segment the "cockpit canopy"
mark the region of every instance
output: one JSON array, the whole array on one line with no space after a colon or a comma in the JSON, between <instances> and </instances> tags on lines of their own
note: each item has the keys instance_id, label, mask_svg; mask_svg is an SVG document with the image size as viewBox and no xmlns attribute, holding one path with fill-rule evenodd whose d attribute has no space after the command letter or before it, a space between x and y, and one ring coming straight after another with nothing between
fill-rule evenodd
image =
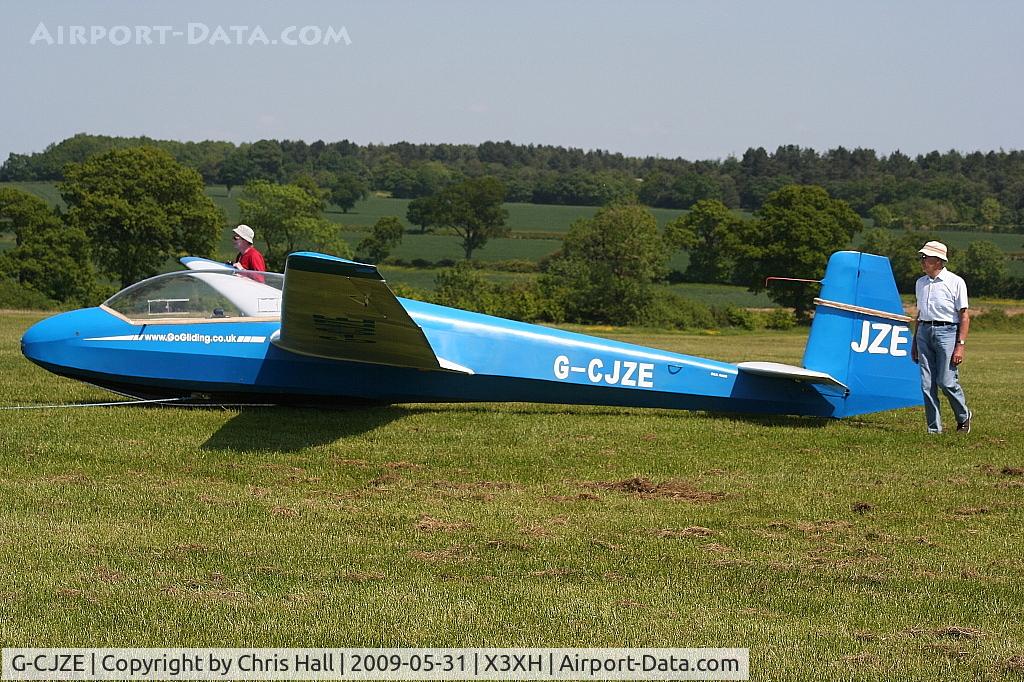
<instances>
[{"instance_id":1,"label":"cockpit canopy","mask_svg":"<svg viewBox=\"0 0 1024 682\"><path fill-rule=\"evenodd\" d=\"M146 323L193 322L199 320L243 320L248 319L271 320L280 319L284 276L279 273L217 270L190 270L159 275L127 287L110 298L103 305L133 322Z\"/></svg>"}]
</instances>

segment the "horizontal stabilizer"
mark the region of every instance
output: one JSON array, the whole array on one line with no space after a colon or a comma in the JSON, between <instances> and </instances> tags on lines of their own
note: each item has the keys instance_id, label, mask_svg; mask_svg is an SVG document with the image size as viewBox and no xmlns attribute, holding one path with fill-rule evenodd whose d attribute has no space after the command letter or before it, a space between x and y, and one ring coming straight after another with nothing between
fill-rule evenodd
<instances>
[{"instance_id":1,"label":"horizontal stabilizer","mask_svg":"<svg viewBox=\"0 0 1024 682\"><path fill-rule=\"evenodd\" d=\"M316 253L302 252L290 254L286 262L280 336L273 343L287 351L318 357L426 369L441 369L441 365L420 327L415 323L384 281L374 266Z\"/></svg>"},{"instance_id":2,"label":"horizontal stabilizer","mask_svg":"<svg viewBox=\"0 0 1024 682\"><path fill-rule=\"evenodd\" d=\"M829 374L796 366L772 362L742 362L737 365L738 369L742 372L764 376L790 379L809 383L835 386L845 391L849 390L847 386L833 377Z\"/></svg>"}]
</instances>

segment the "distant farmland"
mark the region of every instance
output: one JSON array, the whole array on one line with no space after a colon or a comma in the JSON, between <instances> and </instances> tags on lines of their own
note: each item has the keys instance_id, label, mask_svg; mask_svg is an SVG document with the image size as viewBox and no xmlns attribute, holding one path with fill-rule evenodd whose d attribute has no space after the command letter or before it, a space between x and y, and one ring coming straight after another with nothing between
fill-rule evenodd
<instances>
[{"instance_id":1,"label":"distant farmland","mask_svg":"<svg viewBox=\"0 0 1024 682\"><path fill-rule=\"evenodd\" d=\"M599 207L590 207L507 203L510 237L492 240L483 248L474 253L474 258L481 261L516 260L538 261L560 249L562 239L574 221L592 216ZM434 262L442 260L460 260L463 256L458 237L444 230L419 235L417 226L409 224L405 216L409 200L372 195L346 213L331 205L324 214L327 219L340 225L343 237L353 248L375 222L383 216L397 216L409 230L402 243L393 253L393 257L407 261L418 259ZM993 242L1004 252L1018 256L1024 255L1024 235L1017 234L946 231L932 233L956 249L965 249L972 241L985 240ZM206 193L225 213L227 220L219 247L219 255L226 260L233 257L229 228L238 222L238 197L243 189L234 187L229 197L225 186L207 186ZM0 184L28 191L59 207L65 208L54 182L17 182ZM687 211L664 209L651 209L661 227ZM684 271L689 259L687 253L681 252L672 257L670 268ZM1009 273L1024 277L1024 260L1017 258L1009 260ZM13 242L7 234L0 234L0 249L13 247ZM860 242L859 235L852 246L856 247Z\"/></svg>"}]
</instances>

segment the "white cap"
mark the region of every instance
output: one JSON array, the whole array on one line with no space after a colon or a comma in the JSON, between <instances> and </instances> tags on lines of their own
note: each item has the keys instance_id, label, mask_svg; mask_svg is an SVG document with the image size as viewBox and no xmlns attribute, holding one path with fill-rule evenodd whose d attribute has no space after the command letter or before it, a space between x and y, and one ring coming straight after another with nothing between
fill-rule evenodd
<instances>
[{"instance_id":1,"label":"white cap","mask_svg":"<svg viewBox=\"0 0 1024 682\"><path fill-rule=\"evenodd\" d=\"M945 244L937 241L929 241L917 252L919 253L928 256L938 257L944 261L948 261L947 254L947 248Z\"/></svg>"},{"instance_id":2,"label":"white cap","mask_svg":"<svg viewBox=\"0 0 1024 682\"><path fill-rule=\"evenodd\" d=\"M252 245L254 242L254 232L252 228L244 224L239 224L232 232Z\"/></svg>"}]
</instances>

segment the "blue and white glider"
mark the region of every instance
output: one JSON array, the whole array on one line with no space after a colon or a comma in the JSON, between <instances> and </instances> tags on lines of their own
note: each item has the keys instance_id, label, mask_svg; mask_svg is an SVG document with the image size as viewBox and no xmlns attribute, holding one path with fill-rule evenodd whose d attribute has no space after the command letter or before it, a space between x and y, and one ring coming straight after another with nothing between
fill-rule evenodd
<instances>
[{"instance_id":1,"label":"blue and white glider","mask_svg":"<svg viewBox=\"0 0 1024 682\"><path fill-rule=\"evenodd\" d=\"M37 323L24 334L21 350L28 359L53 372L139 398L183 398L196 403L364 404L422 402L531 402L668 408L748 413L842 417L921 404L918 373L910 358L911 336L887 258L855 252L837 252L829 261L802 367L766 362L727 363L639 346L396 297L373 266L316 253L302 252L289 255L284 274L243 272L206 259L182 259L188 270L156 276L124 289L98 307L67 312Z\"/></svg>"}]
</instances>

